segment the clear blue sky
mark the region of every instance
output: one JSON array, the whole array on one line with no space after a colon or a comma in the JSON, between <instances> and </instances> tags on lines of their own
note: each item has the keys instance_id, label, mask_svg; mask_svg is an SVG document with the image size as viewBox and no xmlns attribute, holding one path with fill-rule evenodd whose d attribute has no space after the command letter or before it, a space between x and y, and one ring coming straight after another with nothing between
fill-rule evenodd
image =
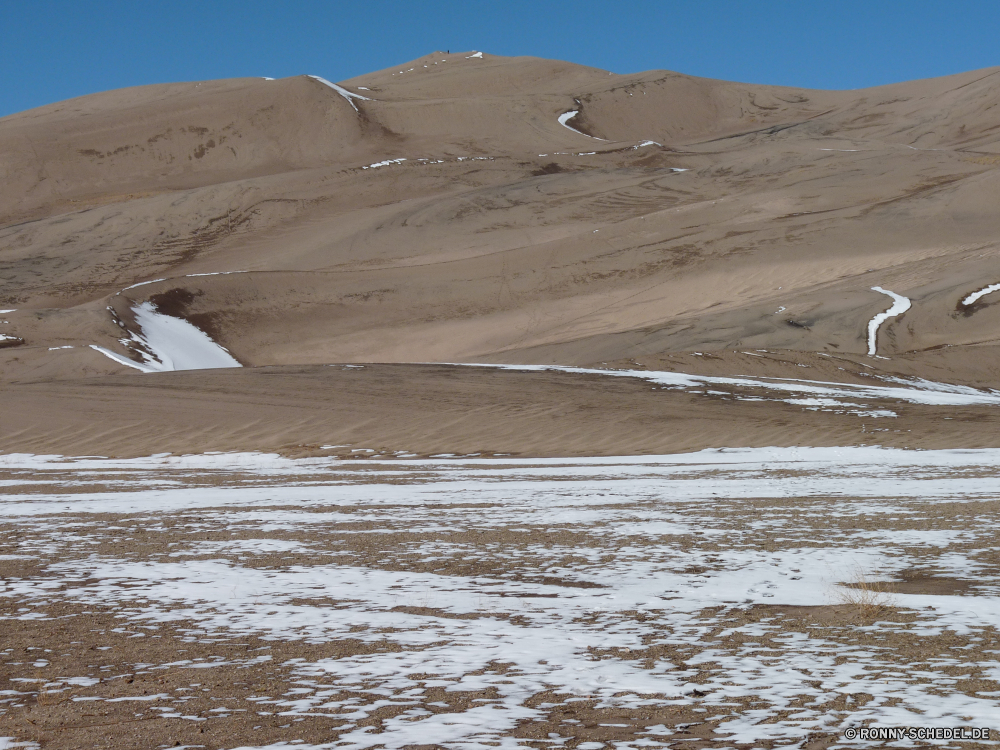
<instances>
[{"instance_id":1,"label":"clear blue sky","mask_svg":"<svg viewBox=\"0 0 1000 750\"><path fill-rule=\"evenodd\" d=\"M249 76L283 77L310 72L336 81L397 64L436 50L481 50L498 55L529 55L566 60L623 73L652 69L669 69L706 77L817 88L858 88L910 79L937 76L1000 64L1000 2L996 0L879 0L827 2L816 0L663 0L599 2L588 0L447 0L324 2L314 1L192 0L0 0L0 116L86 93L151 83Z\"/></svg>"}]
</instances>

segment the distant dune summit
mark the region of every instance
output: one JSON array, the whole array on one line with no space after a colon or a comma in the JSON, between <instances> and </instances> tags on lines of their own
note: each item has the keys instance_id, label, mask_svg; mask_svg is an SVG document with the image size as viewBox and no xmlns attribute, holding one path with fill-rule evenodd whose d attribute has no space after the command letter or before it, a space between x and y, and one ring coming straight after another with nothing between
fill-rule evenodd
<instances>
[{"instance_id":1,"label":"distant dune summit","mask_svg":"<svg viewBox=\"0 0 1000 750\"><path fill-rule=\"evenodd\" d=\"M312 74L277 80L253 78L146 86L78 98L0 118L0 379L49 382L182 369L368 363L501 363L644 368L850 381L881 372L983 386L997 381L1000 318L1000 119L1000 68L845 93L714 81L663 71L621 75L564 62L472 52L435 54L338 84Z\"/></svg>"}]
</instances>

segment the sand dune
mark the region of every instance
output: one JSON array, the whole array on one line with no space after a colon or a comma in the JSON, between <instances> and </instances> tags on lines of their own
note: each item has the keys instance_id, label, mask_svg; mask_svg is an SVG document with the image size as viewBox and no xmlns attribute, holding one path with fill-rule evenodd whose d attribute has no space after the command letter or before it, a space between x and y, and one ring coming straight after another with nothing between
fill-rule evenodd
<instances>
[{"instance_id":1,"label":"sand dune","mask_svg":"<svg viewBox=\"0 0 1000 750\"><path fill-rule=\"evenodd\" d=\"M596 365L640 359L663 361L682 352L714 353L732 374L751 366L739 350L780 350L787 360L811 366L819 353L862 361L871 372L985 386L995 383L1000 293L986 293L967 306L961 300L1000 280L997 131L990 111L1000 83L995 69L858 91L812 91L707 80L664 71L624 75L546 59L436 54L335 85L307 75L280 80L244 79L139 87L70 100L0 119L0 304L6 345L0 351L4 388L116 374L143 379L143 389L161 380L127 365L146 361L135 311L142 306L191 321L246 367L363 362L503 362ZM890 304L873 286L908 298L911 308L878 323L874 356L868 356L868 323ZM851 377L834 367L827 378Z\"/></svg>"}]
</instances>

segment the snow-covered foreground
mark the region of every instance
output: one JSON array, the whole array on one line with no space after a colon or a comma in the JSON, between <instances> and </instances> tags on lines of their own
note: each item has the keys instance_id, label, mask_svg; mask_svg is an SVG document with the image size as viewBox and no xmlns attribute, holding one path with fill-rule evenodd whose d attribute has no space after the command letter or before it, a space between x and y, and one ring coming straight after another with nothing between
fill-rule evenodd
<instances>
[{"instance_id":1,"label":"snow-covered foreground","mask_svg":"<svg viewBox=\"0 0 1000 750\"><path fill-rule=\"evenodd\" d=\"M672 456L588 459L436 458L413 460L290 459L259 454L159 457L121 461L16 455L0 457L0 524L19 540L6 559L36 562L38 572L0 582L0 597L10 602L5 628L53 617L54 607L113 608L135 639L174 631L187 648L250 636L315 648L339 641L363 644L350 654L293 659L283 663L287 681L245 699L264 714L335 719L327 742L295 747L392 748L431 743L451 748L667 746L688 731L715 747L804 747L809 737L833 736L833 746L851 746L838 733L851 724L1000 727L999 548L994 530L1000 517L1000 450L912 451L869 448L770 448L711 451ZM882 595L869 612L842 583L864 580L898 581L898 593ZM211 719L187 714L183 697L166 693L139 707L179 722ZM102 672L45 675L48 691L81 691ZM132 664L134 673L222 664L186 655L169 664ZM16 713L29 688L2 696L0 711ZM290 722L286 741L298 739Z\"/></svg>"}]
</instances>

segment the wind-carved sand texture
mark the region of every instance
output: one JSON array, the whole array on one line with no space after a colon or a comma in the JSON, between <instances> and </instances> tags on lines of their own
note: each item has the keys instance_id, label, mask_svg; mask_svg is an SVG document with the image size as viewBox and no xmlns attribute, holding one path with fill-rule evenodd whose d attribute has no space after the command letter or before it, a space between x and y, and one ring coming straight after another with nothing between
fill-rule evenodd
<instances>
[{"instance_id":1,"label":"wind-carved sand texture","mask_svg":"<svg viewBox=\"0 0 1000 750\"><path fill-rule=\"evenodd\" d=\"M1000 464L1000 171L997 69L844 93L708 81L662 70L624 76L563 62L468 53L433 55L344 82L311 75L149 86L88 96L0 118L0 747L439 748L840 748L846 726L987 726L1000 741L996 522Z\"/></svg>"}]
</instances>

